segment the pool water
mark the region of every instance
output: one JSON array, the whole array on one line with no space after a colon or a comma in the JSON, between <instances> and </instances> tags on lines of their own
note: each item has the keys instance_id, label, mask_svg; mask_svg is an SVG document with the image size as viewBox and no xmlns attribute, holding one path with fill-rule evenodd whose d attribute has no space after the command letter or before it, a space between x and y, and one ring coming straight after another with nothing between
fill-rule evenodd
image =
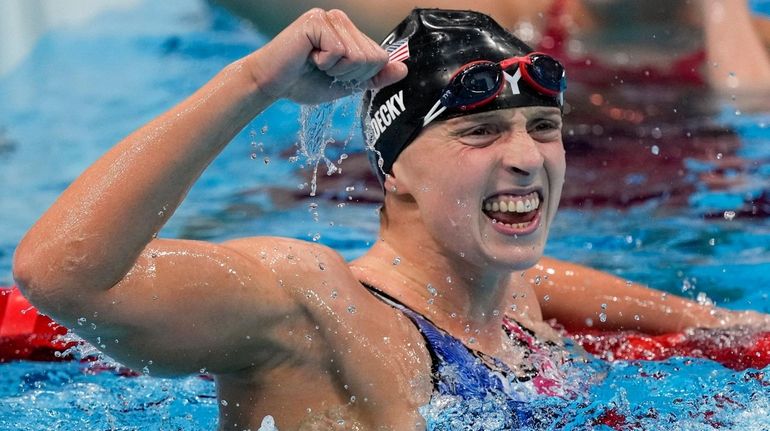
<instances>
[{"instance_id":1,"label":"pool water","mask_svg":"<svg viewBox=\"0 0 770 431\"><path fill-rule=\"evenodd\" d=\"M175 0L145 3L130 10L106 13L84 26L48 32L25 62L0 80L0 264L0 285L11 285L11 256L20 237L70 182L112 144L198 87L226 64L260 46L266 40L251 29L195 0ZM770 312L770 218L761 211L754 217L745 205L762 201L770 176L770 108L742 112L726 103L705 121L712 127L731 131L741 145L713 158L685 157L681 160L688 193L665 193L627 205L602 205L581 200L566 201L553 228L547 254L599 268L671 293L713 301L724 307ZM377 236L376 204L311 196L302 154L295 160L300 109L291 103L278 103L248 126L207 170L161 235L219 241L239 236L278 235L323 242L350 258L360 255ZM80 362L42 363L18 362L0 365L0 430L34 429L204 430L216 427L217 403L212 382L201 376L166 380L147 375L131 377ZM770 377L756 370L736 372L709 361L677 358L661 362L594 363L586 370L607 376L575 401L542 400L532 404L539 413L552 419L551 429L604 429L597 423L604 414L629 417L627 429L657 430L770 429ZM423 409L431 429L498 429L500 421L488 404L442 400ZM335 114L333 137L345 142L354 128L355 106L351 104ZM604 183L643 186L654 170L645 165L627 171L624 178L606 177ZM659 134L644 156L662 163L672 147L665 133ZM343 148L331 148L328 153L336 163L343 154L361 152L363 143L356 137ZM718 188L704 179L715 170L731 182ZM352 178L344 190L364 187L359 179ZM742 161L739 165L722 166L728 156ZM591 172L601 180L603 174L600 166ZM342 174L349 170L341 159Z\"/></svg>"}]
</instances>

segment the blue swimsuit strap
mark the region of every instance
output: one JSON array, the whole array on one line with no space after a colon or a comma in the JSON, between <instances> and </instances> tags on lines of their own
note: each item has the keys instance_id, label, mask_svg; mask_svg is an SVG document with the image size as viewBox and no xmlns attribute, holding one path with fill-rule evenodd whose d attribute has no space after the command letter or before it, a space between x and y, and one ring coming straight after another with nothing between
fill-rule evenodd
<instances>
[{"instance_id":1,"label":"blue swimsuit strap","mask_svg":"<svg viewBox=\"0 0 770 431\"><path fill-rule=\"evenodd\" d=\"M426 345L431 355L434 387L439 394L446 395L456 395L465 398L482 398L491 393L503 393L510 370L498 361L493 361L494 367L469 348L458 339L439 328L428 319L375 287L362 283L373 294L388 304L404 313L415 324L426 341Z\"/></svg>"}]
</instances>

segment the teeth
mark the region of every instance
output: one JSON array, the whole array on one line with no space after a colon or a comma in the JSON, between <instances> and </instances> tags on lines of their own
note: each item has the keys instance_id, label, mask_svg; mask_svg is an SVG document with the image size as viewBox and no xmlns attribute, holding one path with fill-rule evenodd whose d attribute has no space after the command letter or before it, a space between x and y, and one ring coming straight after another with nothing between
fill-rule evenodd
<instances>
[{"instance_id":1,"label":"teeth","mask_svg":"<svg viewBox=\"0 0 770 431\"><path fill-rule=\"evenodd\" d=\"M523 229L530 225L532 223L528 222L527 223L509 224L504 224L505 226L516 229Z\"/></svg>"},{"instance_id":2,"label":"teeth","mask_svg":"<svg viewBox=\"0 0 770 431\"><path fill-rule=\"evenodd\" d=\"M538 209L540 205L539 197L537 193L533 193L524 197L517 197L511 196L503 197L501 196L488 201L484 204L485 211L502 212L526 213Z\"/></svg>"}]
</instances>

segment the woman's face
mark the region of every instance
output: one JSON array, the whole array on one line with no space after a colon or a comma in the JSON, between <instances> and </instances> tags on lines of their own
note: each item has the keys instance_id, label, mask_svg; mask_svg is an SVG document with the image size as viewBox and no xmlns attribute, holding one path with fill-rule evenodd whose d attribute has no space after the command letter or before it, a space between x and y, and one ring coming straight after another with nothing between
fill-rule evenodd
<instances>
[{"instance_id":1,"label":"woman's face","mask_svg":"<svg viewBox=\"0 0 770 431\"><path fill-rule=\"evenodd\" d=\"M424 130L416 140L402 152L393 167L393 175L399 191L413 195L424 228L442 253L458 256L477 266L501 266L507 269L522 269L532 266L542 255L549 229L557 209L565 176L566 162L561 133L562 120L559 108L543 107L521 107L468 115L434 124Z\"/></svg>"}]
</instances>

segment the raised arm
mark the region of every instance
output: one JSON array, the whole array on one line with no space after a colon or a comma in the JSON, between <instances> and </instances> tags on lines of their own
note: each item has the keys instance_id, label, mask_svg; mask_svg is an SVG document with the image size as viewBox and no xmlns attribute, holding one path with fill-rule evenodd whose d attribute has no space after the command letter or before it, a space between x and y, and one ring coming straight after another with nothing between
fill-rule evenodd
<instances>
[{"instance_id":1,"label":"raised arm","mask_svg":"<svg viewBox=\"0 0 770 431\"><path fill-rule=\"evenodd\" d=\"M21 290L37 306L68 326L100 344L107 344L132 366L149 357L164 357L168 371L189 371L190 366L221 364L222 352L235 351L243 342L244 331L270 327L277 313L288 315L297 311L275 275L275 268L241 250L237 244L219 245L188 241L154 240L156 233L175 210L199 175L239 130L277 98L287 97L303 103L336 98L348 91L332 80L355 81L367 86L385 85L405 75L403 64L387 64L387 54L363 34L339 11L312 10L298 19L263 48L230 65L190 97L121 141L78 177L23 238L14 257L14 276ZM263 249L275 261L291 251L280 245ZM251 332L252 347L267 342ZM186 354L198 360L185 360Z\"/></svg>"},{"instance_id":2,"label":"raised arm","mask_svg":"<svg viewBox=\"0 0 770 431\"><path fill-rule=\"evenodd\" d=\"M739 325L770 327L770 317L753 311L736 312L709 305L705 305L628 281L604 272L580 265L544 257L528 274L533 281L538 277L535 287L545 319L554 319L569 329L591 328L606 330L635 330L651 334L677 332L694 327L725 327Z\"/></svg>"}]
</instances>

